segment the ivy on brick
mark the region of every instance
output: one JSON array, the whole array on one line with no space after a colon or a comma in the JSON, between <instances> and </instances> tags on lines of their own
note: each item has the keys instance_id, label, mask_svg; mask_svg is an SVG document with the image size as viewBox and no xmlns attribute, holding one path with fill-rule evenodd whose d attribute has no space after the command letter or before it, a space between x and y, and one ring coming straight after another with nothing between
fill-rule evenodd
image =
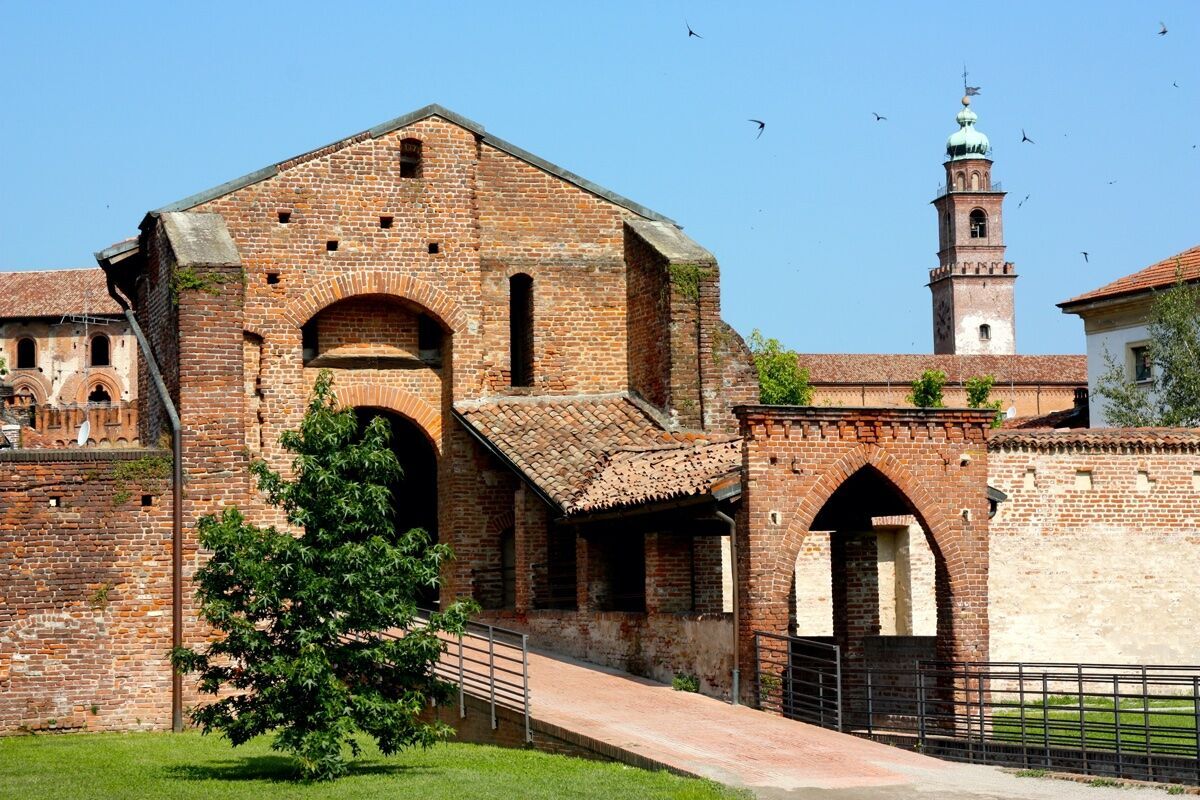
<instances>
[{"instance_id":1,"label":"ivy on brick","mask_svg":"<svg viewBox=\"0 0 1200 800\"><path fill-rule=\"evenodd\" d=\"M705 267L695 264L670 264L669 271L671 284L681 295L689 300L694 301L699 300L699 288L702 280L712 276L714 272L711 267Z\"/></svg>"},{"instance_id":2,"label":"ivy on brick","mask_svg":"<svg viewBox=\"0 0 1200 800\"><path fill-rule=\"evenodd\" d=\"M217 296L221 293L221 286L241 280L244 284L244 269L240 277L217 271L199 271L192 267L183 267L177 269L173 272L170 286L173 305L178 305L180 294L185 291L200 291L210 295Z\"/></svg>"},{"instance_id":3,"label":"ivy on brick","mask_svg":"<svg viewBox=\"0 0 1200 800\"><path fill-rule=\"evenodd\" d=\"M113 505L122 505L131 499L133 487L149 494L159 494L165 490L166 483L171 473L172 461L170 456L165 455L147 455L135 460L117 462L112 469L114 493L112 499Z\"/></svg>"}]
</instances>

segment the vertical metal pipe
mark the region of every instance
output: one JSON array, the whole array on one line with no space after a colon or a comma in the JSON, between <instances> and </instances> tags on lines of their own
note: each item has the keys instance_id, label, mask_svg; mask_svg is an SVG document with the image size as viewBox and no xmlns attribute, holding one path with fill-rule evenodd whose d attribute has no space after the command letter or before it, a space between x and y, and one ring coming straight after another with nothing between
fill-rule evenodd
<instances>
[{"instance_id":1,"label":"vertical metal pipe","mask_svg":"<svg viewBox=\"0 0 1200 800\"><path fill-rule=\"evenodd\" d=\"M1086 734L1086 713L1084 703L1083 680L1083 669L1082 664L1077 664L1077 674L1079 702L1080 736L1080 743L1083 761L1084 773L1087 774L1089 770L1088 740Z\"/></svg>"},{"instance_id":2,"label":"vertical metal pipe","mask_svg":"<svg viewBox=\"0 0 1200 800\"><path fill-rule=\"evenodd\" d=\"M1113 678L1113 696L1114 732L1117 763L1117 777L1121 777L1123 772L1122 745L1120 711L1120 676L1114 673Z\"/></svg>"},{"instance_id":3,"label":"vertical metal pipe","mask_svg":"<svg viewBox=\"0 0 1200 800\"><path fill-rule=\"evenodd\" d=\"M177 410L170 396L149 344L130 306L117 292L111 278L108 283L109 294L123 308L125 317L137 341L157 392L166 412L172 433L172 650L183 646L182 550L183 546L183 478L181 425ZM172 730L177 733L183 730L182 674L172 666L171 691Z\"/></svg>"},{"instance_id":4,"label":"vertical metal pipe","mask_svg":"<svg viewBox=\"0 0 1200 800\"><path fill-rule=\"evenodd\" d=\"M1022 762L1025 767L1029 766L1027 742L1026 719L1025 692L1023 670L1023 663L1018 663L1018 697L1021 732Z\"/></svg>"},{"instance_id":5,"label":"vertical metal pipe","mask_svg":"<svg viewBox=\"0 0 1200 800\"><path fill-rule=\"evenodd\" d=\"M1050 768L1050 743L1049 738L1050 716L1048 701L1048 679L1047 674L1043 668L1042 677L1042 716L1043 738L1045 767Z\"/></svg>"},{"instance_id":6,"label":"vertical metal pipe","mask_svg":"<svg viewBox=\"0 0 1200 800\"><path fill-rule=\"evenodd\" d=\"M1196 781L1200 784L1200 676L1193 676L1192 680L1193 692L1193 711L1194 739L1196 766Z\"/></svg>"},{"instance_id":7,"label":"vertical metal pipe","mask_svg":"<svg viewBox=\"0 0 1200 800\"><path fill-rule=\"evenodd\" d=\"M522 634L523 683L524 701L525 731L525 737L526 743L531 744L533 742L531 733L530 714L529 674L528 665L528 634Z\"/></svg>"},{"instance_id":8,"label":"vertical metal pipe","mask_svg":"<svg viewBox=\"0 0 1200 800\"><path fill-rule=\"evenodd\" d=\"M739 636L740 616L738 570L738 553L736 529L736 523L734 519L718 509L714 515L728 526L730 541L730 548L733 632L732 639L733 648L731 682L731 705L738 705L740 701L740 657ZM761 707L761 682L759 688L760 697L759 702Z\"/></svg>"},{"instance_id":9,"label":"vertical metal pipe","mask_svg":"<svg viewBox=\"0 0 1200 800\"><path fill-rule=\"evenodd\" d=\"M926 693L925 672L919 662L918 667L918 686L919 690L918 699L918 739L922 753L926 751Z\"/></svg>"},{"instance_id":10,"label":"vertical metal pipe","mask_svg":"<svg viewBox=\"0 0 1200 800\"><path fill-rule=\"evenodd\" d=\"M837 730L843 733L843 715L842 692L842 677L840 651L840 646L835 645L834 649L836 673L837 693Z\"/></svg>"},{"instance_id":11,"label":"vertical metal pipe","mask_svg":"<svg viewBox=\"0 0 1200 800\"><path fill-rule=\"evenodd\" d=\"M488 658L489 680L489 696L491 715L491 726L494 731L498 726L497 721L495 697L495 670L494 647L494 627L488 624Z\"/></svg>"},{"instance_id":12,"label":"vertical metal pipe","mask_svg":"<svg viewBox=\"0 0 1200 800\"><path fill-rule=\"evenodd\" d=\"M867 730L868 736L873 735L873 716L874 712L873 701L873 690L872 671L868 666L866 672L867 706Z\"/></svg>"},{"instance_id":13,"label":"vertical metal pipe","mask_svg":"<svg viewBox=\"0 0 1200 800\"><path fill-rule=\"evenodd\" d=\"M465 718L466 714L465 707L465 685L463 633L458 633L458 671L460 719Z\"/></svg>"}]
</instances>

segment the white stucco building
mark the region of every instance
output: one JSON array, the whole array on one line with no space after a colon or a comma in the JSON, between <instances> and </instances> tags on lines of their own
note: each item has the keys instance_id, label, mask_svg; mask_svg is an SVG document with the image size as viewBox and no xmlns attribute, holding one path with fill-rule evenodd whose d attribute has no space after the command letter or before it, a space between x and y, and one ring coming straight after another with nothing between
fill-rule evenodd
<instances>
[{"instance_id":1,"label":"white stucco building","mask_svg":"<svg viewBox=\"0 0 1200 800\"><path fill-rule=\"evenodd\" d=\"M1103 399L1098 397L1095 391L1098 379L1106 370L1109 355L1125 367L1127 376L1150 388L1153 368L1148 357L1148 320L1155 292L1170 287L1180 278L1189 283L1200 282L1200 244L1096 289L1059 304L1064 313L1079 315L1084 320L1087 348L1090 423L1091 427L1109 427Z\"/></svg>"}]
</instances>

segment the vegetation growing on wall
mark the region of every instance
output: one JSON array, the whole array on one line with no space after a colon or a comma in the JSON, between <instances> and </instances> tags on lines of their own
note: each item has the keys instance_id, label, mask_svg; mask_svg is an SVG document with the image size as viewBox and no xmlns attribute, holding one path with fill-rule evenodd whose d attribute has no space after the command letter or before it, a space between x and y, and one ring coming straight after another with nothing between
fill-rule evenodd
<instances>
[{"instance_id":1,"label":"vegetation growing on wall","mask_svg":"<svg viewBox=\"0 0 1200 800\"><path fill-rule=\"evenodd\" d=\"M713 274L713 268L693 264L670 264L669 271L671 284L682 296L695 302L699 297L699 288L702 281Z\"/></svg>"},{"instance_id":2,"label":"vegetation growing on wall","mask_svg":"<svg viewBox=\"0 0 1200 800\"><path fill-rule=\"evenodd\" d=\"M134 487L147 494L161 494L164 490L171 473L172 461L168 455L148 455L134 460L117 462L112 469L114 492L112 500L115 505L122 505L131 499Z\"/></svg>"},{"instance_id":3,"label":"vegetation growing on wall","mask_svg":"<svg viewBox=\"0 0 1200 800\"><path fill-rule=\"evenodd\" d=\"M800 366L795 352L784 348L777 339L764 337L756 328L751 334L748 344L756 367L760 391L760 402L767 405L810 405L813 391L809 381L809 370Z\"/></svg>"},{"instance_id":4,"label":"vegetation growing on wall","mask_svg":"<svg viewBox=\"0 0 1200 800\"><path fill-rule=\"evenodd\" d=\"M991 428L999 428L1004 418L1001 408L1001 400L990 400L990 394L995 382L994 376L990 375L970 377L964 384L967 398L967 404L969 408L990 409L994 411L995 415L991 424Z\"/></svg>"},{"instance_id":5,"label":"vegetation growing on wall","mask_svg":"<svg viewBox=\"0 0 1200 800\"><path fill-rule=\"evenodd\" d=\"M178 305L180 294L185 291L199 291L215 296L220 295L222 285L237 281L240 277L217 271L199 271L192 267L184 267L175 269L172 275L170 289L173 304ZM240 279L244 282L244 274Z\"/></svg>"}]
</instances>

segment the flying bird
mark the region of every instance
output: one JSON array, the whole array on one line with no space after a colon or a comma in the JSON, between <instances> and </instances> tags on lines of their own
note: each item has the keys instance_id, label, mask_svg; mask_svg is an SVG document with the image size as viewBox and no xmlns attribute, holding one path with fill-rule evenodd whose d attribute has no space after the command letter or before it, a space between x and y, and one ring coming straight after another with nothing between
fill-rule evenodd
<instances>
[{"instance_id":1,"label":"flying bird","mask_svg":"<svg viewBox=\"0 0 1200 800\"><path fill-rule=\"evenodd\" d=\"M882 116L875 112L871 112L875 118L875 121L884 121L888 119L886 116Z\"/></svg>"},{"instance_id":2,"label":"flying bird","mask_svg":"<svg viewBox=\"0 0 1200 800\"><path fill-rule=\"evenodd\" d=\"M1028 193L1018 204L1018 208L1021 208L1025 202L1029 199L1030 199L1030 195Z\"/></svg>"},{"instance_id":3,"label":"flying bird","mask_svg":"<svg viewBox=\"0 0 1200 800\"><path fill-rule=\"evenodd\" d=\"M1164 22L1160 21L1160 30L1157 34L1161 36L1168 34L1168 30Z\"/></svg>"},{"instance_id":4,"label":"flying bird","mask_svg":"<svg viewBox=\"0 0 1200 800\"><path fill-rule=\"evenodd\" d=\"M969 86L965 86L965 92L966 96L976 96L981 94L981 87L975 86L976 87Z\"/></svg>"},{"instance_id":5,"label":"flying bird","mask_svg":"<svg viewBox=\"0 0 1200 800\"><path fill-rule=\"evenodd\" d=\"M1022 129L1022 138L1021 143L1028 142L1034 144L1035 142L1026 135L1024 129Z\"/></svg>"},{"instance_id":6,"label":"flying bird","mask_svg":"<svg viewBox=\"0 0 1200 800\"><path fill-rule=\"evenodd\" d=\"M1179 86L1177 82L1173 80L1172 84L1174 88L1179 88Z\"/></svg>"},{"instance_id":7,"label":"flying bird","mask_svg":"<svg viewBox=\"0 0 1200 800\"><path fill-rule=\"evenodd\" d=\"M697 33L690 27L690 23L685 19L685 25L687 28L688 34L688 38L694 37L699 38L705 38Z\"/></svg>"},{"instance_id":8,"label":"flying bird","mask_svg":"<svg viewBox=\"0 0 1200 800\"><path fill-rule=\"evenodd\" d=\"M756 139L761 137L765 129L765 122L755 119L749 119L750 122L755 123L758 127L758 133Z\"/></svg>"},{"instance_id":9,"label":"flying bird","mask_svg":"<svg viewBox=\"0 0 1200 800\"><path fill-rule=\"evenodd\" d=\"M1113 185L1118 181L1116 180L1107 181L1108 185Z\"/></svg>"},{"instance_id":10,"label":"flying bird","mask_svg":"<svg viewBox=\"0 0 1200 800\"><path fill-rule=\"evenodd\" d=\"M1085 260L1085 263L1090 263L1089 260L1089 253L1086 251L1080 251L1083 256Z\"/></svg>"}]
</instances>

